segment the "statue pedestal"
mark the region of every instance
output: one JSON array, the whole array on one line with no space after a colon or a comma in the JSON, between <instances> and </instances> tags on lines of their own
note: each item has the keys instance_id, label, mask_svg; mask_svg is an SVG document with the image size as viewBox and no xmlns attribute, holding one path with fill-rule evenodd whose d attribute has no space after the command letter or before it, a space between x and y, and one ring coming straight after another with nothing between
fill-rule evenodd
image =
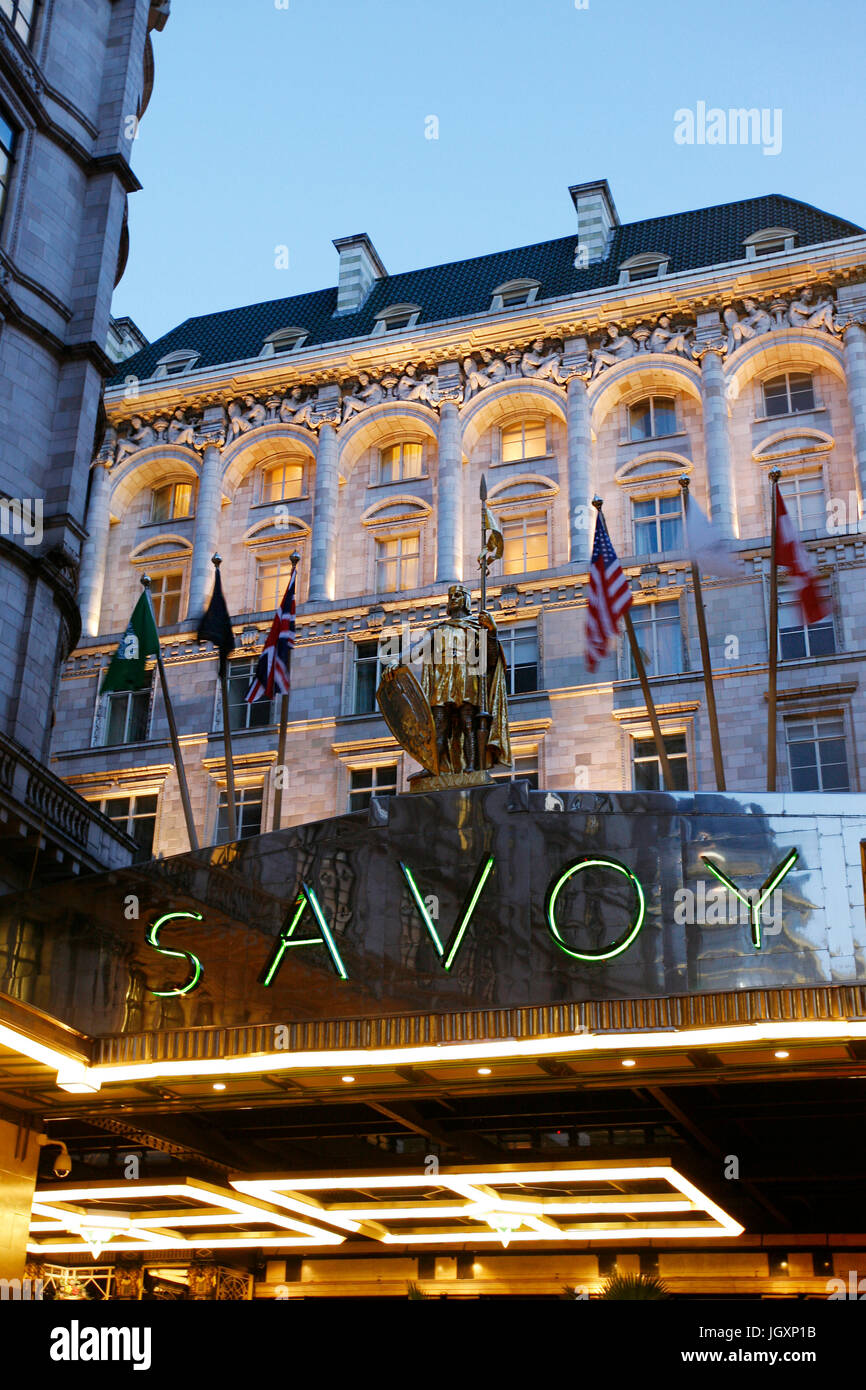
<instances>
[{"instance_id":1,"label":"statue pedestal","mask_svg":"<svg viewBox=\"0 0 866 1390\"><path fill-rule=\"evenodd\" d=\"M414 793L467 788L490 785L493 780L489 772L481 771L455 773L445 772L434 775L425 772L416 774L409 778L409 790Z\"/></svg>"}]
</instances>

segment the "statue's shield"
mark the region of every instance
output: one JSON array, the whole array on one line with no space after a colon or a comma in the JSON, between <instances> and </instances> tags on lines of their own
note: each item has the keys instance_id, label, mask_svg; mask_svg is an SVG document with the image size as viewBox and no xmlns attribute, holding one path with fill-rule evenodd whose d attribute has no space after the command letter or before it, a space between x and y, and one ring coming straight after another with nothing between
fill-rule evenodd
<instances>
[{"instance_id":1,"label":"statue's shield","mask_svg":"<svg viewBox=\"0 0 866 1390\"><path fill-rule=\"evenodd\" d=\"M377 703L389 729L401 746L429 772L435 776L439 770L435 725L431 707L418 681L407 665L400 664L387 668L383 673L376 693Z\"/></svg>"}]
</instances>

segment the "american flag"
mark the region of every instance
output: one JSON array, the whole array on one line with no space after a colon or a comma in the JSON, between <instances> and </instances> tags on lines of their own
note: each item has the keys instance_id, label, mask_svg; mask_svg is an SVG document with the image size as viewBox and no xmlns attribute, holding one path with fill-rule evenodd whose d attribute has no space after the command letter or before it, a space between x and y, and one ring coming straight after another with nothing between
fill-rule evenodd
<instances>
[{"instance_id":1,"label":"american flag","mask_svg":"<svg viewBox=\"0 0 866 1390\"><path fill-rule=\"evenodd\" d=\"M822 593L808 553L803 545L787 511L781 491L776 482L776 521L775 556L777 565L786 568L790 573L800 608L804 625L810 625L818 622L829 615L831 607L828 597Z\"/></svg>"},{"instance_id":2,"label":"american flag","mask_svg":"<svg viewBox=\"0 0 866 1390\"><path fill-rule=\"evenodd\" d=\"M248 703L272 699L276 693L287 694L290 688L290 669L291 651L295 644L296 621L295 589L297 570L294 568L280 606L276 611L266 642L259 659L256 670L245 698Z\"/></svg>"},{"instance_id":3,"label":"american flag","mask_svg":"<svg viewBox=\"0 0 866 1390\"><path fill-rule=\"evenodd\" d=\"M630 587L611 543L602 514L598 510L590 566L590 588L587 612L586 641L586 663L590 672L595 670L598 662L606 653L609 641L614 637L621 617L633 601Z\"/></svg>"}]
</instances>

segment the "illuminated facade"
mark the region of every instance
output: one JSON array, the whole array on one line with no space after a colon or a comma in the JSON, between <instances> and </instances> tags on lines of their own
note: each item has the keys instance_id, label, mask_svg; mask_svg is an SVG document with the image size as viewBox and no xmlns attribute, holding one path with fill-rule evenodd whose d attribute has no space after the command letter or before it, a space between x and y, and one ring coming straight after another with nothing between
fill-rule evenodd
<instances>
[{"instance_id":1,"label":"illuminated facade","mask_svg":"<svg viewBox=\"0 0 866 1390\"><path fill-rule=\"evenodd\" d=\"M374 709L378 645L383 632L417 632L442 613L446 586L458 578L477 585L478 486L483 472L506 542L490 596L509 662L515 771L552 791L658 787L658 769L642 697L624 645L590 679L581 656L593 493L603 495L611 537L637 592L634 615L679 787L713 788L713 768L682 524L681 474L690 475L691 494L740 545L741 575L705 584L728 785L740 791L764 785L769 468L782 468L782 490L835 602L833 619L804 631L789 591L781 593L779 789L857 791L866 712L856 673L864 644L861 503L866 466L866 239L857 227L787 198L771 197L621 227L606 184L572 188L578 226L572 236L467 262L388 277L367 236L338 241L338 288L189 321L125 362L105 397L110 427L95 463L80 593L84 635L64 671L52 751L56 773L160 855L187 847L160 693L98 699L99 680L149 571L182 733L198 834L204 845L226 836L224 757L214 655L194 638L218 550L237 643L229 683L242 835L271 829L277 710L243 705L249 674L297 549L301 556L298 621L282 824L293 824L367 805L371 794L404 790L413 770Z\"/></svg>"},{"instance_id":2,"label":"illuminated facade","mask_svg":"<svg viewBox=\"0 0 866 1390\"><path fill-rule=\"evenodd\" d=\"M43 884L0 904L2 1104L35 1118L70 1156L39 1176L27 1245L30 1274L58 1287L85 1280L116 1298L404 1296L411 1281L431 1296L597 1296L610 1272L658 1274L674 1295L826 1297L866 1266L859 1093L866 1059L863 862L866 816L858 766L866 713L858 680L864 640L862 505L866 469L866 233L839 218L777 195L623 226L605 183L573 187L575 233L537 246L389 277L368 237L339 238L336 288L189 321L121 363L105 398L108 426L94 465L79 591L83 636L62 673L52 768L139 845L137 863L77 883ZM476 586L481 473L506 544L489 596L509 663L513 778L468 792L410 793L411 764L374 710L382 637L408 641L441 615L450 582ZM622 648L588 678L582 652L593 494L598 493L635 597L634 615L679 791L663 793L640 689ZM769 471L772 466L834 604L833 619L804 630L784 589L780 622L778 793L765 795ZM160 693L99 697L96 691L148 572L203 850L189 853ZM716 793L681 512L681 476L737 551L740 575L704 581L728 792ZM277 709L245 706L242 695L297 549L301 576L281 826L272 825ZM228 844L221 706L214 653L195 638L218 551L237 644L229 677L240 838Z\"/></svg>"}]
</instances>

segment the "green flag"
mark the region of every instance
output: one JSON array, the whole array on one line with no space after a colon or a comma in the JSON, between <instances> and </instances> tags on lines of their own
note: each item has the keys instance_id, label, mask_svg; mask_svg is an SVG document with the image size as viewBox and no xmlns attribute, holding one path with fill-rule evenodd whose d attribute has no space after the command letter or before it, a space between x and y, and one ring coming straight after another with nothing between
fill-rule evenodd
<instances>
[{"instance_id":1,"label":"green flag","mask_svg":"<svg viewBox=\"0 0 866 1390\"><path fill-rule=\"evenodd\" d=\"M100 693L130 691L142 689L148 684L148 675L145 668L147 659L158 654L159 648L158 632L149 595L145 590L137 602L124 635L113 658L100 688Z\"/></svg>"}]
</instances>

